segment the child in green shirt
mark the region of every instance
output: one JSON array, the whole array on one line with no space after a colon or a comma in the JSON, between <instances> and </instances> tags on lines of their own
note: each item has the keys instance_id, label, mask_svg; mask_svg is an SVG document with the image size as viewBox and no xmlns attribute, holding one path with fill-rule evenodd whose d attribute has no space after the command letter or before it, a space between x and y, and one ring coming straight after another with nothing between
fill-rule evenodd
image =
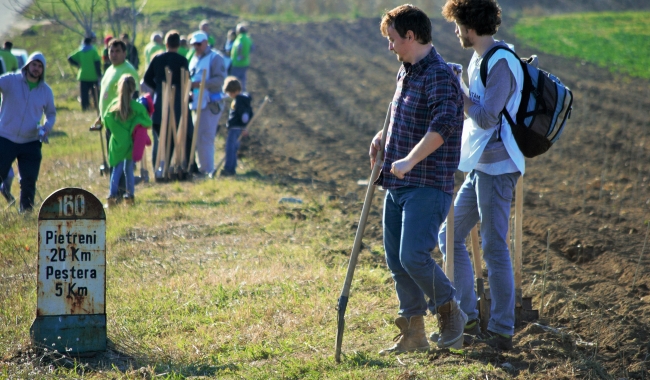
<instances>
[{"instance_id":1,"label":"child in green shirt","mask_svg":"<svg viewBox=\"0 0 650 380\"><path fill-rule=\"evenodd\" d=\"M133 144L133 132L136 126L151 127L152 122L147 111L144 106L132 98L136 90L136 82L132 75L124 74L118 82L118 96L108 107L104 120L105 125L111 132L108 153L109 164L113 169L110 185L107 207L115 206L118 201L117 196L120 176L124 175L126 184L127 192L124 198L126 204L134 205L134 167L132 158Z\"/></svg>"}]
</instances>

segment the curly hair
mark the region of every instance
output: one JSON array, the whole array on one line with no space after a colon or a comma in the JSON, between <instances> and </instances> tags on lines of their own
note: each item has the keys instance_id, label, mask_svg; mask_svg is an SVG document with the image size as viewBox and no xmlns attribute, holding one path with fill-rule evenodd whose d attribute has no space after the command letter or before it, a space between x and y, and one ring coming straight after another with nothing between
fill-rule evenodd
<instances>
[{"instance_id":1,"label":"curly hair","mask_svg":"<svg viewBox=\"0 0 650 380\"><path fill-rule=\"evenodd\" d=\"M388 28L393 27L400 37L404 38L409 30L413 32L415 40L422 44L427 44L432 42L431 32L432 34L431 22L428 16L420 9L410 4L405 4L388 11L386 11L381 20L380 29L383 36L388 36Z\"/></svg>"},{"instance_id":2,"label":"curly hair","mask_svg":"<svg viewBox=\"0 0 650 380\"><path fill-rule=\"evenodd\" d=\"M448 0L443 7L442 14L448 21L455 22L469 29L475 30L478 36L489 35L495 35L501 23L501 8L495 0Z\"/></svg>"}]
</instances>

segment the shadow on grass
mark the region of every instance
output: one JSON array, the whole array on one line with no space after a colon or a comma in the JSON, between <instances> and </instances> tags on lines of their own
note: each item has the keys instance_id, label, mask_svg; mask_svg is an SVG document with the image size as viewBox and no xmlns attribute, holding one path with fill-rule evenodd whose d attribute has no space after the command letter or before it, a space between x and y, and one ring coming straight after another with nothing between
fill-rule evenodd
<instances>
[{"instance_id":1,"label":"shadow on grass","mask_svg":"<svg viewBox=\"0 0 650 380\"><path fill-rule=\"evenodd\" d=\"M353 367L362 367L385 368L389 368L395 366L390 361L378 359L367 354L363 352L355 352L354 354L350 355L343 354L343 362Z\"/></svg>"},{"instance_id":2,"label":"shadow on grass","mask_svg":"<svg viewBox=\"0 0 650 380\"><path fill-rule=\"evenodd\" d=\"M149 200L142 202L145 203L159 205L163 205L186 206L199 206L214 207L223 206L229 204L227 199L217 201L204 201L200 200L178 201L156 200Z\"/></svg>"},{"instance_id":3,"label":"shadow on grass","mask_svg":"<svg viewBox=\"0 0 650 380\"><path fill-rule=\"evenodd\" d=\"M139 353L134 352L137 348L114 343L108 338L106 351L71 356L47 349L47 347L33 346L31 350L17 352L15 356L8 360L17 363L32 362L32 374L44 374L51 371L51 367L59 368L65 371L58 374L65 378L74 377L78 375L82 377L91 373L100 373L106 371L116 371L126 374L137 374L145 378L158 377L166 379L181 379L194 376L205 376L209 378L217 378L223 372L231 373L239 371L239 367L234 364L213 365L197 364L181 365L165 361L165 359L158 360Z\"/></svg>"},{"instance_id":4,"label":"shadow on grass","mask_svg":"<svg viewBox=\"0 0 650 380\"><path fill-rule=\"evenodd\" d=\"M66 132L58 130L55 129L50 132L49 135L50 138L55 137L67 137L68 135Z\"/></svg>"},{"instance_id":5,"label":"shadow on grass","mask_svg":"<svg viewBox=\"0 0 650 380\"><path fill-rule=\"evenodd\" d=\"M216 378L225 372L233 374L232 373L239 371L239 367L235 364L213 365L187 365L176 367L172 362L168 365L164 364L157 364L154 370L155 376L164 379L181 379L197 377Z\"/></svg>"}]
</instances>

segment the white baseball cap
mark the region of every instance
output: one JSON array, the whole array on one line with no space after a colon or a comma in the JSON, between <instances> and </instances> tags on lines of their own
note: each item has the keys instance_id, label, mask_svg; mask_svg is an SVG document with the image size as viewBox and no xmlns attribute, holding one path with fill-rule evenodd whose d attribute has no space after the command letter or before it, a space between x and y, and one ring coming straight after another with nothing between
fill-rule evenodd
<instances>
[{"instance_id":1,"label":"white baseball cap","mask_svg":"<svg viewBox=\"0 0 650 380\"><path fill-rule=\"evenodd\" d=\"M208 40L208 37L206 33L199 31L198 31L194 33L193 34L190 40L190 44L200 43Z\"/></svg>"}]
</instances>

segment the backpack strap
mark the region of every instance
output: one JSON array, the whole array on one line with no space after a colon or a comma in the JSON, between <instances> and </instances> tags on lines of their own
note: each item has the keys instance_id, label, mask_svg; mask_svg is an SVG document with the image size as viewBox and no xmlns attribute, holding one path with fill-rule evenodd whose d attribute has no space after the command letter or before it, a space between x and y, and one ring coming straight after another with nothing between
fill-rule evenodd
<instances>
[{"instance_id":1,"label":"backpack strap","mask_svg":"<svg viewBox=\"0 0 650 380\"><path fill-rule=\"evenodd\" d=\"M499 50L507 50L515 56L519 62L522 62L520 58L513 50L506 46L498 45L489 50L485 55L481 63L480 68L480 75L483 86L486 86L486 82L488 73L488 64L491 57Z\"/></svg>"},{"instance_id":2,"label":"backpack strap","mask_svg":"<svg viewBox=\"0 0 650 380\"><path fill-rule=\"evenodd\" d=\"M482 83L485 88L487 79L488 71L488 66L490 58L499 50L507 50L516 57L519 62L521 62L521 60L517 54L513 50L506 46L501 45L497 45L489 50L484 56L480 66L480 76ZM513 120L510 116L505 105L504 108L501 112L501 117L505 116L506 119L513 128L515 124ZM501 123L499 123L498 138L499 142L501 139Z\"/></svg>"}]
</instances>

